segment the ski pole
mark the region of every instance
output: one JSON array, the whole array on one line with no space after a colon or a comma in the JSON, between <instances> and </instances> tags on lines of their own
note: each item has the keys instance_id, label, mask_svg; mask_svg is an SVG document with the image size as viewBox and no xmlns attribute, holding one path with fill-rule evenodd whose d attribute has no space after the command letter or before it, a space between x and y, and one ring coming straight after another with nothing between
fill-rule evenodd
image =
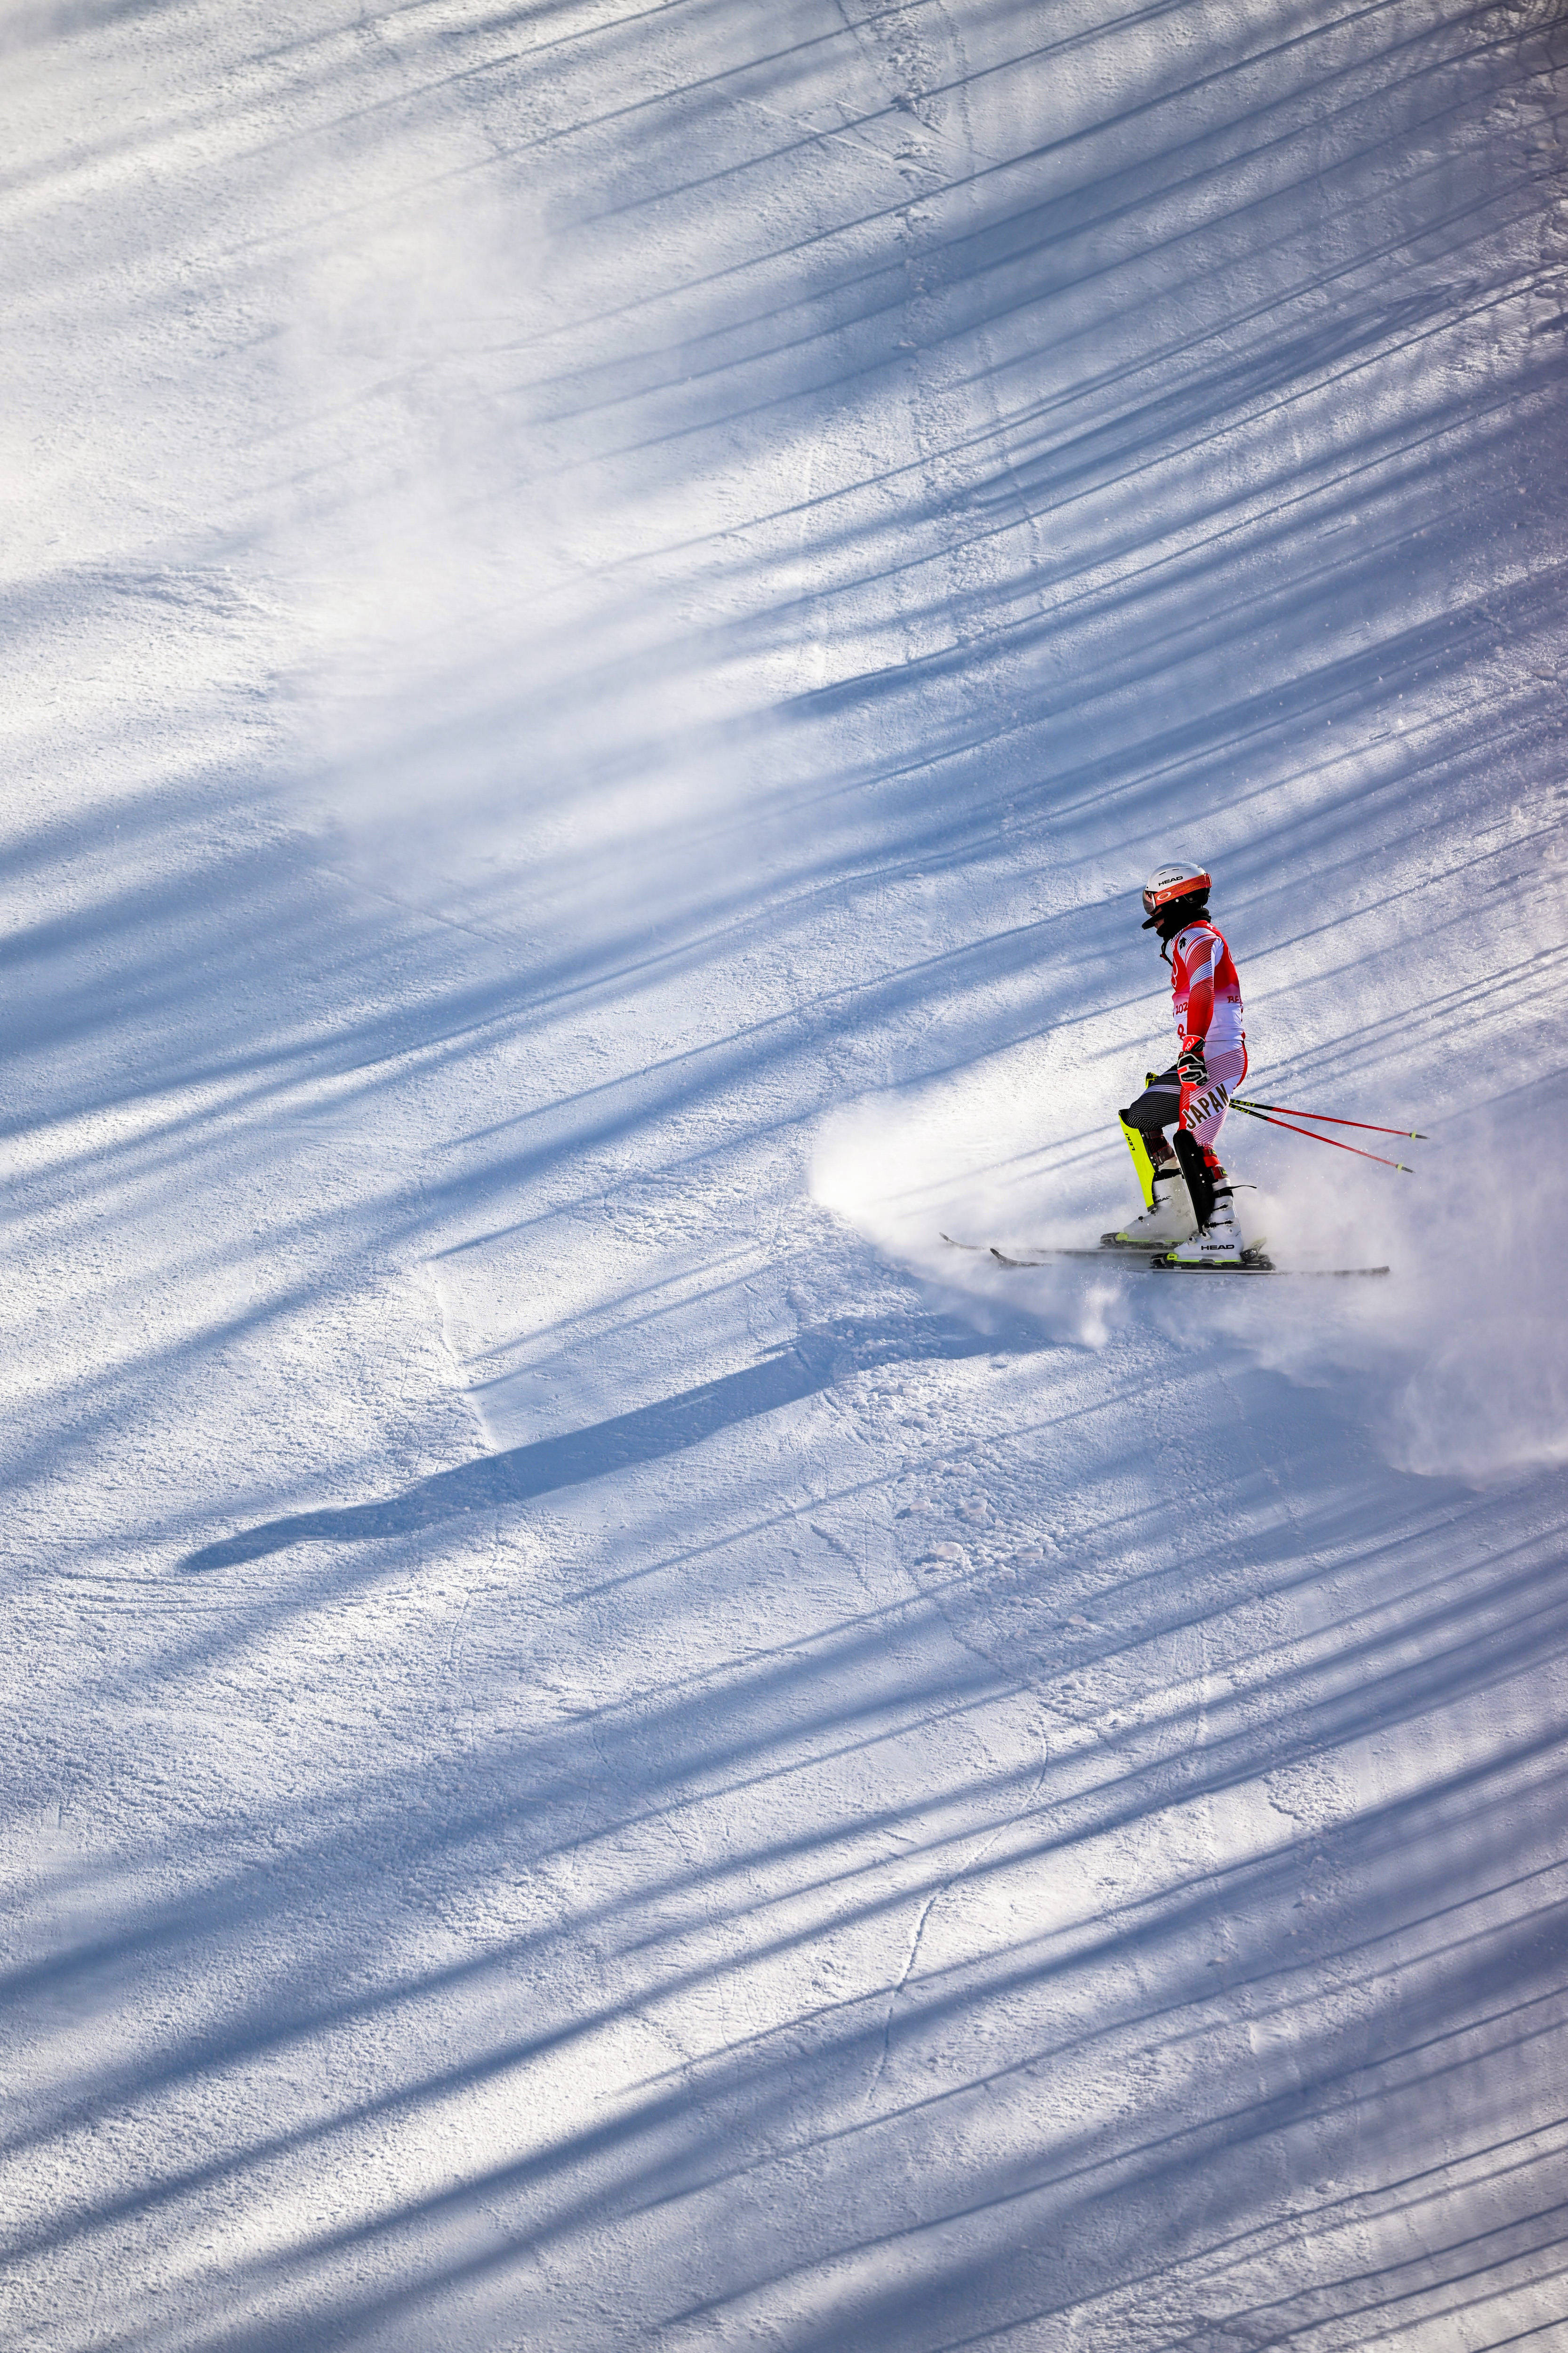
<instances>
[{"instance_id":1,"label":"ski pole","mask_svg":"<svg viewBox=\"0 0 1568 2353\"><path fill-rule=\"evenodd\" d=\"M1232 1097L1233 1107L1245 1111L1261 1113L1282 1113L1290 1118L1301 1118L1334 1124L1343 1124L1371 1132L1407 1137L1411 1140L1429 1140L1419 1132L1400 1130L1396 1128L1348 1119L1341 1116L1296 1110L1292 1107L1264 1104Z\"/></svg>"},{"instance_id":2,"label":"ski pole","mask_svg":"<svg viewBox=\"0 0 1568 2353\"><path fill-rule=\"evenodd\" d=\"M1288 1121L1269 1116L1258 1107L1232 1098L1231 1107L1260 1120L1262 1124L1270 1124L1310 1140L1317 1141L1406 1173L1416 1173L1405 1164L1397 1163L1385 1157L1317 1134L1311 1130L1295 1127Z\"/></svg>"}]
</instances>

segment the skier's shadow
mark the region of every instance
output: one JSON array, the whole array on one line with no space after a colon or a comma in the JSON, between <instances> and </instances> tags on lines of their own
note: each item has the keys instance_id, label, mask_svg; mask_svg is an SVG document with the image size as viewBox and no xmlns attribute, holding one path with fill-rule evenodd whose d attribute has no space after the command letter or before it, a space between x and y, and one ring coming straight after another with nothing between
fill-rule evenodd
<instances>
[{"instance_id":1,"label":"skier's shadow","mask_svg":"<svg viewBox=\"0 0 1568 2353\"><path fill-rule=\"evenodd\" d=\"M793 1345L756 1364L654 1404L574 1431L510 1449L432 1475L398 1495L375 1503L311 1511L265 1523L187 1554L180 1565L189 1573L238 1566L305 1542L345 1543L401 1536L468 1512L517 1504L680 1452L726 1428L818 1393L855 1372L895 1362L1017 1353L1040 1346L1039 1335L1013 1325L1004 1334L982 1334L951 1317L923 1316L838 1319L808 1328Z\"/></svg>"}]
</instances>

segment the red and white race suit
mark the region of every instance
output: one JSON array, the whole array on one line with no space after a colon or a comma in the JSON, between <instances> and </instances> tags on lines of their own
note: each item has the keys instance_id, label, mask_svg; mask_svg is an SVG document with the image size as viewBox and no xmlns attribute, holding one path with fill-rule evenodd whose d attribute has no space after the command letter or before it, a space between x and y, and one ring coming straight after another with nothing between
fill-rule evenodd
<instances>
[{"instance_id":1,"label":"red and white race suit","mask_svg":"<svg viewBox=\"0 0 1568 2353\"><path fill-rule=\"evenodd\" d=\"M1209 1077L1208 1087L1182 1089L1182 1123L1200 1144L1212 1151L1224 1123L1227 1097L1240 1086L1247 1071L1247 1059L1239 978L1227 944L1215 925L1205 915L1186 926L1171 944L1173 1018L1183 1050L1194 1044L1203 1047ZM1224 1097L1216 1092L1216 1083L1226 1091Z\"/></svg>"}]
</instances>

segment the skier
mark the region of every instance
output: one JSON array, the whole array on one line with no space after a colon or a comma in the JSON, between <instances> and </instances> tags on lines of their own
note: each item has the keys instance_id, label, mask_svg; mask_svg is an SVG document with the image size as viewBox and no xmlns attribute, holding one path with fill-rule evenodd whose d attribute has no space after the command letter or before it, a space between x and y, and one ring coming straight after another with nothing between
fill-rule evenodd
<instances>
[{"instance_id":1,"label":"skier","mask_svg":"<svg viewBox=\"0 0 1568 2353\"><path fill-rule=\"evenodd\" d=\"M1241 1265L1245 1247L1228 1177L1215 1151L1230 1099L1246 1076L1247 1058L1239 980L1227 944L1207 913L1212 877L1196 861L1180 860L1157 868L1143 886L1144 930L1155 930L1172 973L1173 1013L1181 1047L1173 1065L1149 1077L1144 1092L1119 1115L1143 1189L1146 1207L1128 1226L1101 1237L1108 1247L1151 1247L1165 1251L1171 1264L1219 1267ZM1174 1149L1163 1131L1174 1124Z\"/></svg>"}]
</instances>

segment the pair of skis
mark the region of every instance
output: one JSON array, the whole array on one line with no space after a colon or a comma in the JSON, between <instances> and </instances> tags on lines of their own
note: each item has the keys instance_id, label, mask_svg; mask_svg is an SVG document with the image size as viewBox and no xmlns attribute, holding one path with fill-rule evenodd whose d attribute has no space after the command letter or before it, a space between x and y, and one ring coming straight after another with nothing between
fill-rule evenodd
<instances>
[{"instance_id":1,"label":"pair of skis","mask_svg":"<svg viewBox=\"0 0 1568 2353\"><path fill-rule=\"evenodd\" d=\"M1278 1267L1260 1248L1243 1249L1237 1259L1226 1261L1184 1260L1164 1250L1154 1251L1106 1236L1097 1248L1047 1246L1031 1256L1012 1254L993 1244L967 1243L943 1232L941 1239L953 1248L988 1255L1002 1266L1017 1269L1038 1268L1064 1259L1133 1260L1149 1271L1234 1275L1269 1275L1322 1279L1344 1279L1387 1276L1388 1265L1349 1267ZM1405 1165L1289 1123L1300 1120L1426 1141L1421 1132L1394 1128L1368 1122L1232 1097L1230 1107L1272 1125L1407 1173L1415 1173ZM1152 1200L1150 1164L1142 1137L1123 1120L1122 1128L1144 1184L1145 1200ZM1184 1170L1195 1204L1201 1170L1189 1169L1184 1159ZM1189 1139L1178 1134L1179 1154Z\"/></svg>"},{"instance_id":2,"label":"pair of skis","mask_svg":"<svg viewBox=\"0 0 1568 2353\"><path fill-rule=\"evenodd\" d=\"M1237 1262L1179 1261L1163 1252L1150 1252L1135 1246L1102 1244L1097 1247L1047 1247L1033 1256L1013 1255L992 1244L964 1242L943 1232L941 1239L951 1247L991 1257L995 1262L1012 1269L1039 1268L1067 1258L1121 1262L1141 1271L1250 1276L1270 1275L1314 1279L1342 1279L1384 1276L1391 1272L1388 1266L1316 1268L1279 1268L1259 1249L1244 1250Z\"/></svg>"}]
</instances>

